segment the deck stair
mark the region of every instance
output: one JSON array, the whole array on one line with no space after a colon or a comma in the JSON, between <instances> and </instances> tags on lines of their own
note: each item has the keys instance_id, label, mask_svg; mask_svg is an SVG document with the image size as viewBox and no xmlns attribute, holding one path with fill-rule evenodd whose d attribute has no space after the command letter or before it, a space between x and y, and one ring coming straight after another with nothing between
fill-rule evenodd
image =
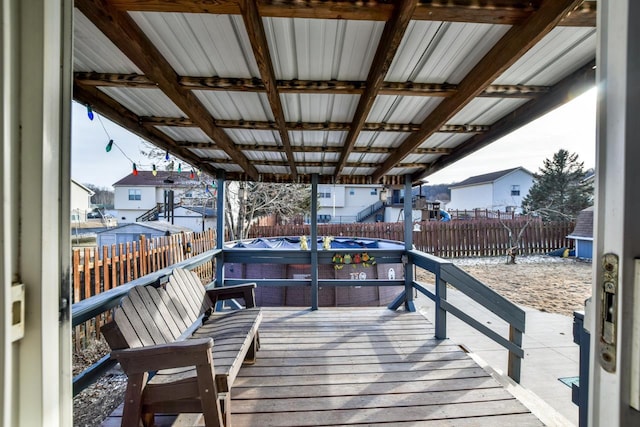
<instances>
[{"instance_id":1,"label":"deck stair","mask_svg":"<svg viewBox=\"0 0 640 427\"><path fill-rule=\"evenodd\" d=\"M356 217L356 222L363 222L375 215L384 211L385 205L382 201L378 201L373 204L367 207L358 213Z\"/></svg>"}]
</instances>

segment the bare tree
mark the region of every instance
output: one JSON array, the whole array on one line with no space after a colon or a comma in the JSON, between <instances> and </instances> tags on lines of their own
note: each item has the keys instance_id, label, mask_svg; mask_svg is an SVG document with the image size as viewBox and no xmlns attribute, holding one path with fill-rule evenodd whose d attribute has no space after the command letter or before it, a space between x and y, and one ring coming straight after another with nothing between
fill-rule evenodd
<instances>
[{"instance_id":1,"label":"bare tree","mask_svg":"<svg viewBox=\"0 0 640 427\"><path fill-rule=\"evenodd\" d=\"M500 223L507 230L509 239L509 247L507 250L507 259L506 264L516 264L516 258L519 254L522 237L528 226L535 220L541 220L541 216L552 214L566 219L570 219L572 218L568 215L550 208L541 208L521 216L519 218L527 218L525 223L515 236L512 227L499 216Z\"/></svg>"}]
</instances>

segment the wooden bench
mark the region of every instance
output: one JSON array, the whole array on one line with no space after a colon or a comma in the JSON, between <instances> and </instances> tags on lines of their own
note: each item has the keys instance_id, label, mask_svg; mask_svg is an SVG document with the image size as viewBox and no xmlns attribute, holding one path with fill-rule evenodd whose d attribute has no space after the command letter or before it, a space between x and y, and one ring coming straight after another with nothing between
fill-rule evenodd
<instances>
[{"instance_id":1,"label":"wooden bench","mask_svg":"<svg viewBox=\"0 0 640 427\"><path fill-rule=\"evenodd\" d=\"M123 426L153 425L155 413L202 413L207 426L229 426L230 389L242 363L253 363L259 346L258 329L262 316L260 309L255 307L254 283L206 290L195 273L176 268L165 287L141 286L132 288L116 310L113 321L103 327L102 332L112 350L111 357L118 360L128 378L122 422ZM214 312L216 302L231 298L244 298L246 309L223 312Z\"/></svg>"}]
</instances>

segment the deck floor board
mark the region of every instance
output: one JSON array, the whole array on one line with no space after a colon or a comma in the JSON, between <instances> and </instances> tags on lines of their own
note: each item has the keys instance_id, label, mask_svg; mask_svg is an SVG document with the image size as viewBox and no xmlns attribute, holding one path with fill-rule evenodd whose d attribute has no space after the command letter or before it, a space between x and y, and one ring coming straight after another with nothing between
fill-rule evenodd
<instances>
[{"instance_id":1,"label":"deck floor board","mask_svg":"<svg viewBox=\"0 0 640 427\"><path fill-rule=\"evenodd\" d=\"M234 427L253 426L462 426L543 426L537 418L456 345L433 338L433 325L418 313L393 312L382 308L323 308L317 312L303 308L266 308L260 330L261 347L255 364L241 368L232 388L231 419ZM115 425L118 416L113 417L104 425Z\"/></svg>"}]
</instances>

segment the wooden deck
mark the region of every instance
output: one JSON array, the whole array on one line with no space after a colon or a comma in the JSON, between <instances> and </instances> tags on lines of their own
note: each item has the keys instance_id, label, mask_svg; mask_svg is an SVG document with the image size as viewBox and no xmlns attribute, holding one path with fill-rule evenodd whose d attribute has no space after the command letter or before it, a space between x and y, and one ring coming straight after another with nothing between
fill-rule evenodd
<instances>
[{"instance_id":1,"label":"wooden deck","mask_svg":"<svg viewBox=\"0 0 640 427\"><path fill-rule=\"evenodd\" d=\"M433 325L418 313L393 312L383 308L326 308L313 312L306 309L278 308L265 310L260 330L261 346L256 364L241 369L232 389L232 423L234 427L251 426L300 426L373 425L402 426L409 425L432 426L539 426L544 425L455 344L433 339ZM182 416L176 420L176 425L203 425L201 420ZM117 410L104 425L119 425ZM159 425L167 425L168 418L157 419Z\"/></svg>"}]
</instances>

